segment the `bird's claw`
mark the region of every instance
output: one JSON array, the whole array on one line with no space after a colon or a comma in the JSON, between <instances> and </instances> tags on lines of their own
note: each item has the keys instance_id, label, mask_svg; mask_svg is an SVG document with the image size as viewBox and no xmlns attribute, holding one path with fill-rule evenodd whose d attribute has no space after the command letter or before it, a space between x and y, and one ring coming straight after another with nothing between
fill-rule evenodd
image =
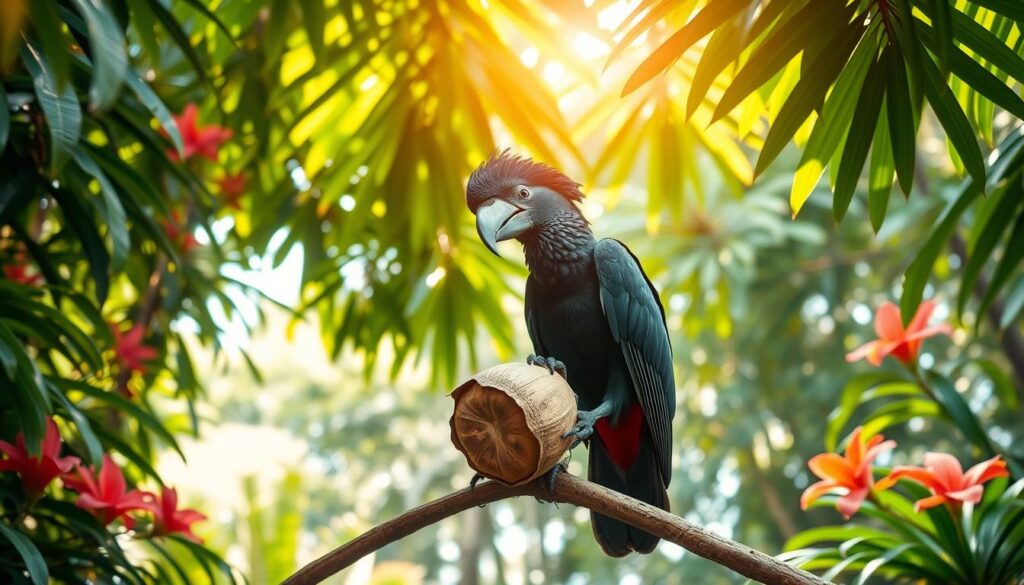
<instances>
[{"instance_id":1,"label":"bird's claw","mask_svg":"<svg viewBox=\"0 0 1024 585\"><path fill-rule=\"evenodd\" d=\"M526 360L529 365L534 365L547 368L550 374L557 373L567 380L567 370L564 363L554 358L541 356L534 354L530 354Z\"/></svg>"},{"instance_id":2,"label":"bird's claw","mask_svg":"<svg viewBox=\"0 0 1024 585\"><path fill-rule=\"evenodd\" d=\"M549 497L554 498L554 493L555 483L560 472L567 472L567 467L564 462L559 462L548 471L543 474L539 480L542 486L545 487Z\"/></svg>"},{"instance_id":3,"label":"bird's claw","mask_svg":"<svg viewBox=\"0 0 1024 585\"><path fill-rule=\"evenodd\" d=\"M471 479L469 487L472 492L474 490L477 483L486 478L481 474L476 472Z\"/></svg>"},{"instance_id":4,"label":"bird's claw","mask_svg":"<svg viewBox=\"0 0 1024 585\"><path fill-rule=\"evenodd\" d=\"M593 434L597 418L585 411L580 411L577 416L577 422L571 429L562 435L562 438L567 438L573 436L574 440L569 449L573 449L581 443L588 440Z\"/></svg>"}]
</instances>

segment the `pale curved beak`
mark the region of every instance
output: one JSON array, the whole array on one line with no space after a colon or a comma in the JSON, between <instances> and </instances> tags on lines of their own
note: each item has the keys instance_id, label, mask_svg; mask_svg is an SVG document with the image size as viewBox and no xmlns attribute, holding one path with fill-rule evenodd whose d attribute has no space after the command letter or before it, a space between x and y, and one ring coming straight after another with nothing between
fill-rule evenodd
<instances>
[{"instance_id":1,"label":"pale curved beak","mask_svg":"<svg viewBox=\"0 0 1024 585\"><path fill-rule=\"evenodd\" d=\"M497 242L513 239L533 227L528 210L517 206L500 199L493 198L480 206L476 212L476 225L479 236L488 249L496 255L500 256L496 248Z\"/></svg>"}]
</instances>

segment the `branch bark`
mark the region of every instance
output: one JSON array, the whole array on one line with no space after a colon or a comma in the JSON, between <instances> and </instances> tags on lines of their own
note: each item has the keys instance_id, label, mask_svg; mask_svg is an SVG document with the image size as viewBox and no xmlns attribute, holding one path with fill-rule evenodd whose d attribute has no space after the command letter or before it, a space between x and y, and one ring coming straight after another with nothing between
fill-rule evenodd
<instances>
[{"instance_id":1,"label":"branch bark","mask_svg":"<svg viewBox=\"0 0 1024 585\"><path fill-rule=\"evenodd\" d=\"M362 557L434 523L470 508L517 496L532 496L552 502L580 506L630 524L676 544L692 552L756 581L773 585L826 585L825 580L736 542L717 535L680 517L564 472L559 474L550 493L541 482L543 478L521 486L507 486L491 480L480 484L474 489L464 489L413 509L372 529L353 540L307 565L286 580L282 585L314 585L346 568Z\"/></svg>"}]
</instances>

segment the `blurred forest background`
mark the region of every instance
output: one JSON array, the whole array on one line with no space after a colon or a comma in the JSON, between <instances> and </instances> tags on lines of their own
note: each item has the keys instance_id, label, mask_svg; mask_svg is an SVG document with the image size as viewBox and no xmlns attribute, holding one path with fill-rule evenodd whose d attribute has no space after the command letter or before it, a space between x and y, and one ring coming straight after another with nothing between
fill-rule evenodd
<instances>
[{"instance_id":1,"label":"blurred forest background","mask_svg":"<svg viewBox=\"0 0 1024 585\"><path fill-rule=\"evenodd\" d=\"M176 485L181 501L208 516L192 529L206 544L113 537L125 559L103 561L87 539L70 541L78 566L50 565L56 578L121 575L126 581L199 582L243 576L255 585L278 582L301 565L399 512L467 485L472 472L449 442L450 388L476 370L532 353L521 317L525 270L510 243L511 260L495 258L478 242L464 199L465 179L493 149L506 147L557 166L584 184L584 210L599 236L622 238L637 253L662 295L675 354L678 398L672 511L771 555L802 530L837 521L834 509L800 510L799 494L814 480L805 463L855 426L827 423L860 402L841 401L843 387L870 366L845 362L846 353L871 338L873 313L884 301L900 302L907 320L923 297L939 301L933 319L953 325L953 335L927 341L920 363L949 377L1002 453L1021 458L1018 398L1024 389L1021 150L1024 9L1009 1L518 0L13 0L0 10L0 264L1 440L38 444L52 414L69 451L94 464L108 451L140 490ZM652 555L609 560L594 543L585 511L518 499L467 512L386 548L335 578L345 584L741 583L737 576L665 542ZM21 567L25 539L44 559L67 554L60 535L96 533L93 519L76 515L64 487L26 504L14 474L2 474L0 504L6 522L3 567ZM975 455L940 411L909 402L873 415L909 460L929 449ZM585 457L575 453L568 470L585 474Z\"/></svg>"}]
</instances>

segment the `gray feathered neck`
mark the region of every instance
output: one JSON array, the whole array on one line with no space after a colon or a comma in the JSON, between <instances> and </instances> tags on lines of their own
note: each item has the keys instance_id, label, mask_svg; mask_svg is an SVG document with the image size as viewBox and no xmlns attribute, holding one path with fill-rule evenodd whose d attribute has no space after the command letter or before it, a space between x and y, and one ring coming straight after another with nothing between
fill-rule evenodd
<instances>
[{"instance_id":1,"label":"gray feathered neck","mask_svg":"<svg viewBox=\"0 0 1024 585\"><path fill-rule=\"evenodd\" d=\"M540 228L532 231L522 238L526 263L531 273L538 281L548 284L555 283L560 279L574 276L587 267L592 260L596 241L586 219L577 211L566 210L545 222Z\"/></svg>"}]
</instances>

